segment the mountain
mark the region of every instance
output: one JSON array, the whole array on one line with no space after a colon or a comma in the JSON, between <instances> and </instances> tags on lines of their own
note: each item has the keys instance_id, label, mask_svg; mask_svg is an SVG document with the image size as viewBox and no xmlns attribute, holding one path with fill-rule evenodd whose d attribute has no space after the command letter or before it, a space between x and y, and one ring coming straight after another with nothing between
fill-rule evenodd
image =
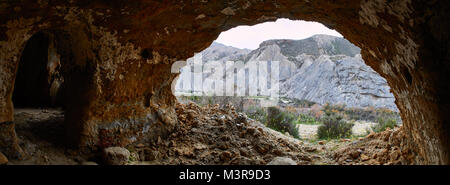
<instances>
[{"instance_id":1,"label":"mountain","mask_svg":"<svg viewBox=\"0 0 450 185\"><path fill-rule=\"evenodd\" d=\"M280 96L285 97L312 101L321 104L329 103L336 104L344 103L349 107L368 107L387 108L395 111L399 111L394 103L395 99L391 92L386 80L365 64L360 54L360 49L343 38L326 35L315 35L309 38L301 40L271 40L265 41L256 49L252 51L227 46L218 43L214 43L207 49L202 52L204 64L214 60L224 63L226 61L242 61L247 65L252 61L280 61ZM245 81L250 87L256 87L258 83L249 83L250 78L247 73ZM182 91L179 83L176 91ZM203 74L203 77L208 77L210 74Z\"/></svg>"},{"instance_id":2,"label":"mountain","mask_svg":"<svg viewBox=\"0 0 450 185\"><path fill-rule=\"evenodd\" d=\"M234 61L243 60L251 51L252 50L245 49L241 49L229 46L227 46L223 44L215 42L213 42L211 46L201 52L203 56L204 61Z\"/></svg>"}]
</instances>

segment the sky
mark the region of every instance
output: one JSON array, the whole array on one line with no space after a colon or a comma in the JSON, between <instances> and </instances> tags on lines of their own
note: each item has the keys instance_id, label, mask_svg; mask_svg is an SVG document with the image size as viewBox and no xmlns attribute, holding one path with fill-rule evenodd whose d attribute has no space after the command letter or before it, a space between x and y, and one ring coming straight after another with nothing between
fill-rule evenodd
<instances>
[{"instance_id":1,"label":"sky","mask_svg":"<svg viewBox=\"0 0 450 185\"><path fill-rule=\"evenodd\" d=\"M279 19L274 22L268 22L251 26L239 26L229 30L221 33L216 42L242 49L244 48L253 50L258 48L260 43L267 40L274 39L289 39L298 40L307 38L312 36L316 34L326 34L341 37L343 36L334 30L329 29L323 25L319 23L315 22L301 21L294 21L287 19Z\"/></svg>"}]
</instances>

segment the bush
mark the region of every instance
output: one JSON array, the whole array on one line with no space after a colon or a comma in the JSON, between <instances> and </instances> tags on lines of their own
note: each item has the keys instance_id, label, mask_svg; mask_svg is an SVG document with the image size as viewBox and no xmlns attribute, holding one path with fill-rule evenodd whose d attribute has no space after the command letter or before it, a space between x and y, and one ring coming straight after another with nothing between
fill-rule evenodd
<instances>
[{"instance_id":1,"label":"bush","mask_svg":"<svg viewBox=\"0 0 450 185\"><path fill-rule=\"evenodd\" d=\"M318 135L319 139L333 139L346 138L351 136L352 134L352 130L353 124L348 122L344 121L342 117L334 114L330 115L328 115L322 119L322 121L323 125L319 126L318 131Z\"/></svg>"},{"instance_id":2,"label":"bush","mask_svg":"<svg viewBox=\"0 0 450 185\"><path fill-rule=\"evenodd\" d=\"M326 103L322 108L322 110L325 114L328 117L332 115L346 116L344 113L345 107L346 107L345 104L342 104L332 105L328 103Z\"/></svg>"},{"instance_id":3,"label":"bush","mask_svg":"<svg viewBox=\"0 0 450 185\"><path fill-rule=\"evenodd\" d=\"M372 108L368 107L370 108L352 108L346 109L344 113L347 115L350 120L363 120L373 122L377 122L381 118L389 119L393 119L398 122L401 122L401 119L399 113L392 111L388 109L380 108L374 109L376 108Z\"/></svg>"},{"instance_id":4,"label":"bush","mask_svg":"<svg viewBox=\"0 0 450 185\"><path fill-rule=\"evenodd\" d=\"M294 99L294 102L293 102L296 107L310 107L315 104L317 103L311 101L305 100Z\"/></svg>"},{"instance_id":5,"label":"bush","mask_svg":"<svg viewBox=\"0 0 450 185\"><path fill-rule=\"evenodd\" d=\"M295 117L294 115L287 112L284 112L280 109L276 107L269 107L268 110L267 125L268 127L283 133L287 132L292 136L299 139L299 135L298 130L296 127L295 121Z\"/></svg>"},{"instance_id":6,"label":"bush","mask_svg":"<svg viewBox=\"0 0 450 185\"><path fill-rule=\"evenodd\" d=\"M252 106L247 109L245 113L250 118L258 121L264 124L266 124L267 120L267 114L264 108Z\"/></svg>"},{"instance_id":7,"label":"bush","mask_svg":"<svg viewBox=\"0 0 450 185\"><path fill-rule=\"evenodd\" d=\"M390 119L380 118L378 122L375 126L372 127L372 130L375 132L380 132L384 131L388 128L392 129L398 125L397 121L394 119Z\"/></svg>"},{"instance_id":8,"label":"bush","mask_svg":"<svg viewBox=\"0 0 450 185\"><path fill-rule=\"evenodd\" d=\"M319 124L319 123L316 119L316 118L307 114L299 114L297 121L298 124L305 124L312 125Z\"/></svg>"}]
</instances>

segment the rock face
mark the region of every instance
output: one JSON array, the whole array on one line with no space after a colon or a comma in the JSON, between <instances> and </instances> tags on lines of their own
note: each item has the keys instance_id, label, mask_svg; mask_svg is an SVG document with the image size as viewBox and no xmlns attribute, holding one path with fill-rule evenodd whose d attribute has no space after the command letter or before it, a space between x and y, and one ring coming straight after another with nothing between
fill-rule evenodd
<instances>
[{"instance_id":1,"label":"rock face","mask_svg":"<svg viewBox=\"0 0 450 185\"><path fill-rule=\"evenodd\" d=\"M298 73L284 83L281 87L282 94L288 97L300 99L304 99L322 104L328 103L337 104L345 104L350 107L371 107L386 108L397 111L394 97L389 91L389 87L386 81L370 68L364 64L360 56L358 55L354 57L342 56L323 56L311 62L303 64Z\"/></svg>"},{"instance_id":2,"label":"rock face","mask_svg":"<svg viewBox=\"0 0 450 185\"><path fill-rule=\"evenodd\" d=\"M239 25L251 25L283 18L321 22L325 25L338 31L347 39L361 49L361 55L365 62L386 79L396 99L396 103L402 117L406 136L427 164L450 164L450 102L449 93L450 85L445 79L450 79L450 40L449 5L446 1L406 0L384 1L353 0L349 1L300 1L294 0L257 2L248 0L226 1L165 1L147 0L125 1L114 0L110 1L70 1L58 0L49 2L25 0L21 1L9 1L0 3L0 133L0 149L8 158L21 156L14 128L12 95L19 62L23 56L24 48L31 37L38 33L48 34L60 58L61 73L66 91L64 100L67 137L70 144L86 149L113 146L124 146L139 140L153 140L159 136L163 139L171 133L177 124L175 109L175 98L171 92L172 83L177 74L171 74L172 64L190 57L208 47L221 32Z\"/></svg>"},{"instance_id":3,"label":"rock face","mask_svg":"<svg viewBox=\"0 0 450 185\"><path fill-rule=\"evenodd\" d=\"M293 98L304 99L322 104L327 103L339 104L344 103L348 106L353 107L368 107L370 106L388 108L392 110L397 110L394 96L390 93L390 89L385 79L380 76L368 66L363 61L357 47L342 38L319 35L306 40L296 41L290 41L292 44L283 44L280 46L299 48L298 50L291 49L289 58L295 58L294 62L301 67L296 69L293 75L284 82L281 86L282 95ZM313 48L309 51L302 51L299 46L307 47L305 43L312 42ZM284 42L277 42L278 46Z\"/></svg>"},{"instance_id":4,"label":"rock face","mask_svg":"<svg viewBox=\"0 0 450 185\"><path fill-rule=\"evenodd\" d=\"M360 49L343 38L325 35L317 35L303 40L272 40L263 42L258 49L251 51L228 47L218 43L214 43L207 49L201 53L202 59L205 64L214 61L226 62L227 61L242 61L248 65L250 61L276 61L280 62L280 92L283 97L295 98L301 100L307 100L323 104L327 103L338 104L345 104L349 107L370 107L387 108L398 112L398 110L395 104L395 99L385 79L380 76L368 66L364 62L360 54ZM183 74L191 70L193 63L188 62L187 66L183 68L179 82L177 82L177 91L183 91L182 81L187 77L190 78L192 74ZM250 83L251 88L257 88L257 83ZM246 78L257 78L257 74L249 74L254 76ZM190 61L194 60L194 57L187 60ZM194 86L199 86L196 84L191 84Z\"/></svg>"}]
</instances>

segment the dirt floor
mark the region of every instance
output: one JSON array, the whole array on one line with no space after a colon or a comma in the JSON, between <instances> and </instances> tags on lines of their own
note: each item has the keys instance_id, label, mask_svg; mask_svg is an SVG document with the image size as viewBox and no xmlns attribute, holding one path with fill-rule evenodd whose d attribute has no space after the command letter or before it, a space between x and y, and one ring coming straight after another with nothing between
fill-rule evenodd
<instances>
[{"instance_id":1,"label":"dirt floor","mask_svg":"<svg viewBox=\"0 0 450 185\"><path fill-rule=\"evenodd\" d=\"M16 131L20 141L20 145L26 154L25 160L17 161L19 160L12 160L7 164L42 165L69 165L78 164L81 162L86 160L79 156L75 150L67 149L64 143L64 112L60 110L42 109L15 109L15 115Z\"/></svg>"},{"instance_id":2,"label":"dirt floor","mask_svg":"<svg viewBox=\"0 0 450 185\"><path fill-rule=\"evenodd\" d=\"M404 144L403 140L395 139L402 135L401 129L390 130L385 133L371 134L365 138L351 140L347 139L328 141L319 141L299 140L272 130L240 113L237 113L231 105L220 107L218 105L201 107L195 104L178 104L176 109L178 116L179 124L177 130L165 140L160 139L153 143L138 143L126 147L131 153L129 165L178 164L215 164L226 165L230 164L253 165L264 165L279 156L292 158L298 165L373 164L410 164L414 162L411 151L404 151L400 149ZM15 109L15 115L16 129L21 145L28 156L24 161L10 160L9 165L35 164L42 165L53 165L102 164L98 154L83 154L74 149L67 148L64 143L64 115L62 110L34 109Z\"/></svg>"}]
</instances>

